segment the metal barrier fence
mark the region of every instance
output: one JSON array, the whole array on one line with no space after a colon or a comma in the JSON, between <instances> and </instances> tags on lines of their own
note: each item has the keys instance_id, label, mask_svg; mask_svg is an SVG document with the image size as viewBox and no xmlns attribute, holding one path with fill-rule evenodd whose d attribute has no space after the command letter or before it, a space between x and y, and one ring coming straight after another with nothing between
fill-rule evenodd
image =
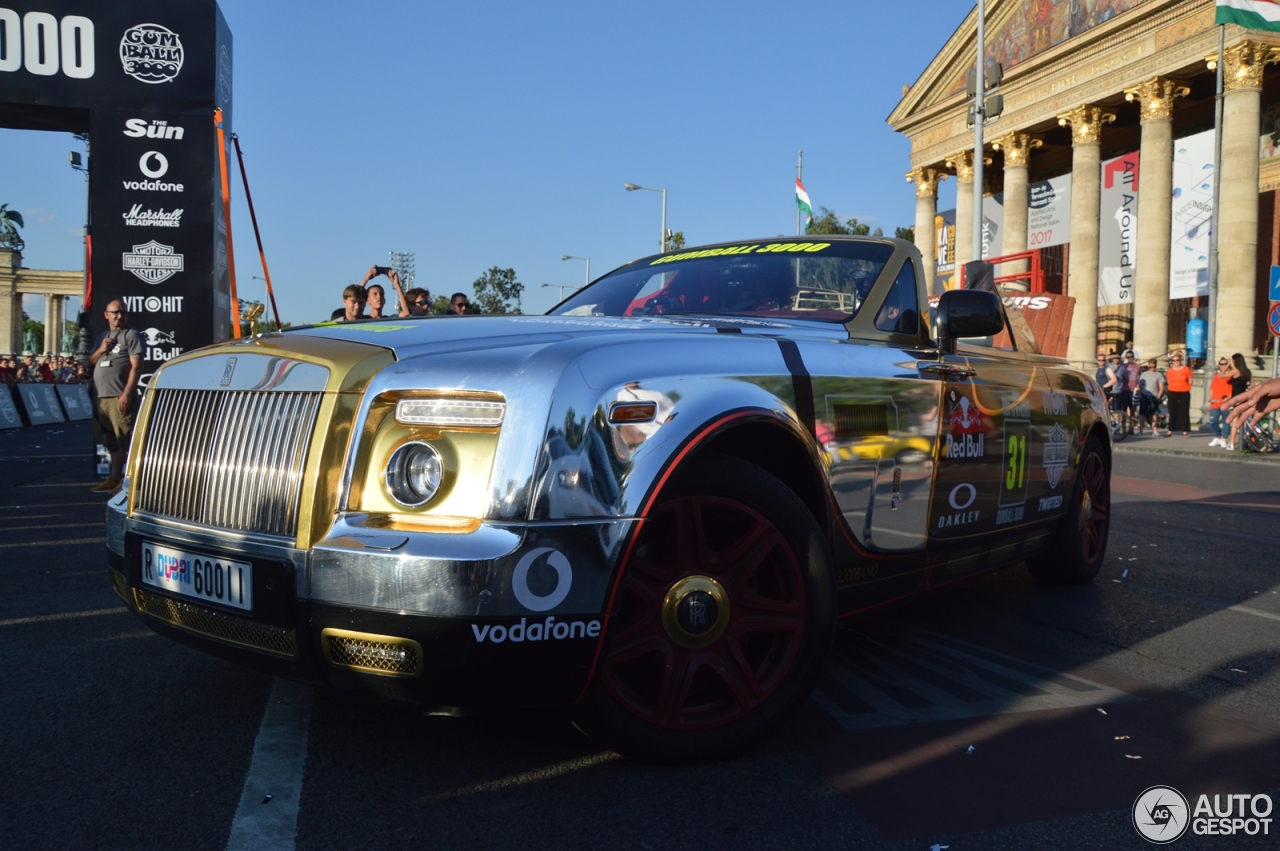
<instances>
[{"instance_id":1,"label":"metal barrier fence","mask_svg":"<svg viewBox=\"0 0 1280 851\"><path fill-rule=\"evenodd\" d=\"M0 430L91 419L94 414L86 384L56 384L23 383L0 385Z\"/></svg>"}]
</instances>

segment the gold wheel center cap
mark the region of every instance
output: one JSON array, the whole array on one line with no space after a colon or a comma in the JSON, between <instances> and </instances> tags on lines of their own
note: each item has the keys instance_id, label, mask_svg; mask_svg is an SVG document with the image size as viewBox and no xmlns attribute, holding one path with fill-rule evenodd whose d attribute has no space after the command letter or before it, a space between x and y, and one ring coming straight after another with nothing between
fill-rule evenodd
<instances>
[{"instance_id":1,"label":"gold wheel center cap","mask_svg":"<svg viewBox=\"0 0 1280 851\"><path fill-rule=\"evenodd\" d=\"M1089 493L1086 489L1083 495L1081 517L1081 528L1087 525L1091 519L1092 505L1092 501Z\"/></svg>"},{"instance_id":2,"label":"gold wheel center cap","mask_svg":"<svg viewBox=\"0 0 1280 851\"><path fill-rule=\"evenodd\" d=\"M663 626L671 640L683 647L697 649L709 646L721 637L728 625L730 614L730 605L728 595L723 586L715 579L701 574L682 578L672 585L663 600L661 614Z\"/></svg>"}]
</instances>

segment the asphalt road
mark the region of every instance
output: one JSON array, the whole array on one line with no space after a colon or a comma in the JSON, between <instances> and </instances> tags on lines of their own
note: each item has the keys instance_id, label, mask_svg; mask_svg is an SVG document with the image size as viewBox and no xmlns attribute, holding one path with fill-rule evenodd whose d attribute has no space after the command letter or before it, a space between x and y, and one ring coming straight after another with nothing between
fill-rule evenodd
<instances>
[{"instance_id":1,"label":"asphalt road","mask_svg":"<svg viewBox=\"0 0 1280 851\"><path fill-rule=\"evenodd\" d=\"M1043 587L1017 567L847 628L818 693L780 735L731 763L676 769L635 765L601 750L554 713L501 712L463 718L426 717L407 707L321 691L297 690L154 636L119 604L104 578L103 497L94 494L87 427L67 425L0 433L0 783L0 840L6 848L394 848L838 848L842 849L1147 848L1131 824L1131 804L1146 787L1166 783L1186 794L1268 793L1280 802L1280 592L1275 545L1280 542L1280 468L1221 460L1116 454L1113 523L1107 563L1097 582L1082 588ZM1276 847L1273 837L1188 835L1175 848ZM272 841L272 817L290 827Z\"/></svg>"}]
</instances>

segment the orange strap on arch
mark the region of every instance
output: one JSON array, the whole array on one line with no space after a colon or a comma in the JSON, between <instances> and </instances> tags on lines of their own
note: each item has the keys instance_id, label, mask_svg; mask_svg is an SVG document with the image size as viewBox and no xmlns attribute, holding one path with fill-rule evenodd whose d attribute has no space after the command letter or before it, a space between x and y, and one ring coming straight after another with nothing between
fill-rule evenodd
<instances>
[{"instance_id":1,"label":"orange strap on arch","mask_svg":"<svg viewBox=\"0 0 1280 851\"><path fill-rule=\"evenodd\" d=\"M215 107L214 118L217 135L218 153L220 170L224 220L226 232L226 244L227 260L230 277L230 291L233 337L237 339L241 338L241 331L232 235L230 205L228 170L222 109Z\"/></svg>"},{"instance_id":2,"label":"orange strap on arch","mask_svg":"<svg viewBox=\"0 0 1280 851\"><path fill-rule=\"evenodd\" d=\"M232 139L236 152L252 223L259 252L268 294L276 322L277 329L282 328L279 311L276 302L258 224L245 169L243 155L239 143L238 135L233 133Z\"/></svg>"}]
</instances>

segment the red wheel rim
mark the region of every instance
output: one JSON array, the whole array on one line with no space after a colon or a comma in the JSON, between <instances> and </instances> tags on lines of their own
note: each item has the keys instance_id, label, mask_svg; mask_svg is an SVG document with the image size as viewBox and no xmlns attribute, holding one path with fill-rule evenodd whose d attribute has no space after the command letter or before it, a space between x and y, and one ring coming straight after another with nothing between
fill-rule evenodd
<instances>
[{"instance_id":1,"label":"red wheel rim","mask_svg":"<svg viewBox=\"0 0 1280 851\"><path fill-rule=\"evenodd\" d=\"M1093 564L1101 557L1105 546L1109 511L1109 491L1105 468L1100 455L1094 453L1089 455L1081 473L1083 483L1080 513L1081 542L1086 563Z\"/></svg>"},{"instance_id":2,"label":"red wheel rim","mask_svg":"<svg viewBox=\"0 0 1280 851\"><path fill-rule=\"evenodd\" d=\"M805 600L803 574L791 545L771 521L742 503L720 497L690 496L665 501L651 513L623 576L619 613L602 666L603 685L620 705L646 722L670 730L698 730L724 725L746 715L768 698L784 680L798 652L804 628ZM697 575L710 577L723 585L729 600L728 622L722 635L706 648L690 649L675 642L662 623L663 599L678 580Z\"/></svg>"}]
</instances>

